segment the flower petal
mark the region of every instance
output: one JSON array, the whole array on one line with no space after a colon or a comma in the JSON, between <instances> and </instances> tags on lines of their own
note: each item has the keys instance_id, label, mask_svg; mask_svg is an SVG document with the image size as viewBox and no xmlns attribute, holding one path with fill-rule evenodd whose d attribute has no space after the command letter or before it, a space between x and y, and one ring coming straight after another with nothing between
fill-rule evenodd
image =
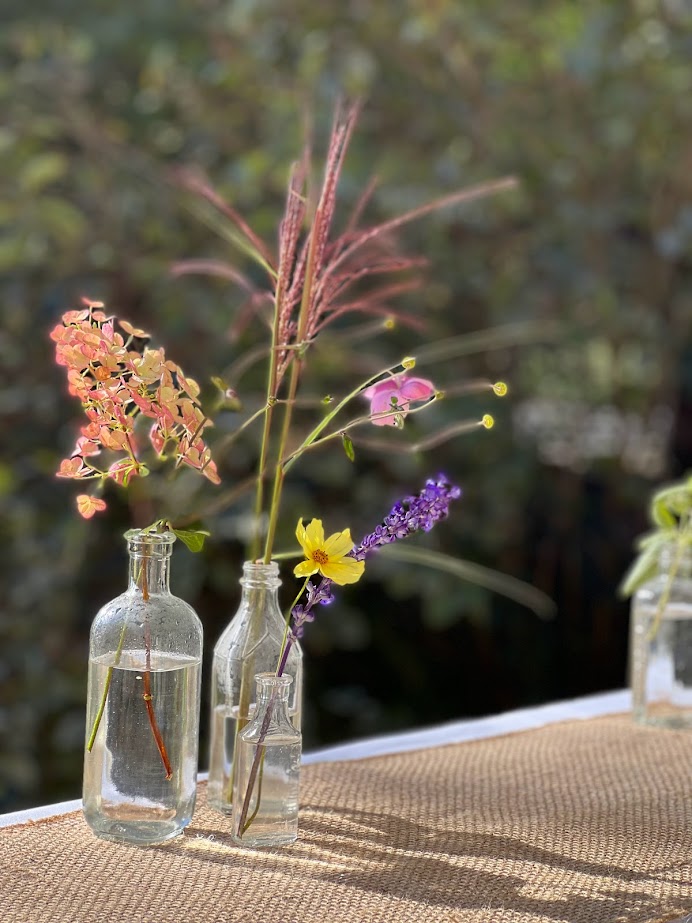
<instances>
[{"instance_id":1,"label":"flower petal","mask_svg":"<svg viewBox=\"0 0 692 923\"><path fill-rule=\"evenodd\" d=\"M362 575L365 567L365 562L356 560L349 558L344 558L338 561L329 562L321 567L320 569L324 576L339 585L356 583Z\"/></svg>"},{"instance_id":2,"label":"flower petal","mask_svg":"<svg viewBox=\"0 0 692 923\"><path fill-rule=\"evenodd\" d=\"M78 511L83 518L88 519L92 518L95 513L106 509L106 503L102 500L89 495L78 495L76 500Z\"/></svg>"},{"instance_id":3,"label":"flower petal","mask_svg":"<svg viewBox=\"0 0 692 923\"><path fill-rule=\"evenodd\" d=\"M346 529L341 532L335 533L328 537L325 542L323 549L330 559L343 557L349 553L353 548L354 544L351 538L350 529Z\"/></svg>"},{"instance_id":4,"label":"flower petal","mask_svg":"<svg viewBox=\"0 0 692 923\"><path fill-rule=\"evenodd\" d=\"M306 557L309 557L310 553L310 549L307 541L306 530L303 524L302 517L298 522L296 529L296 536Z\"/></svg>"},{"instance_id":5,"label":"flower petal","mask_svg":"<svg viewBox=\"0 0 692 923\"><path fill-rule=\"evenodd\" d=\"M316 562L312 560L307 560L297 565L294 569L294 575L298 577L307 577L317 572L319 568Z\"/></svg>"},{"instance_id":6,"label":"flower petal","mask_svg":"<svg viewBox=\"0 0 692 923\"><path fill-rule=\"evenodd\" d=\"M370 410L372 415L392 411L392 398L394 395L397 399L397 408L404 412L407 408L407 404L402 404L399 393L396 388L389 388L381 391L372 398ZM394 418L393 412L390 416L370 420L374 425L383 426L388 425L392 426L395 425Z\"/></svg>"},{"instance_id":7,"label":"flower petal","mask_svg":"<svg viewBox=\"0 0 692 923\"><path fill-rule=\"evenodd\" d=\"M402 396L408 400L426 400L433 396L436 392L435 387L431 381L420 378L412 377L406 379L402 384L400 391Z\"/></svg>"},{"instance_id":8,"label":"flower petal","mask_svg":"<svg viewBox=\"0 0 692 923\"><path fill-rule=\"evenodd\" d=\"M316 549L322 549L325 541L323 525L321 519L312 519L306 528L306 536L307 542L310 552Z\"/></svg>"}]
</instances>

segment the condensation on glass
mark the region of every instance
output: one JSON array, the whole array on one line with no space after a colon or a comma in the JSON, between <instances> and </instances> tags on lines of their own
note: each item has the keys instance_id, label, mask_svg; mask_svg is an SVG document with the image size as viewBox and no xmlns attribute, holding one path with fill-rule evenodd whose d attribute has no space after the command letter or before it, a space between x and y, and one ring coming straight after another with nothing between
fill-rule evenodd
<instances>
[{"instance_id":1,"label":"condensation on glass","mask_svg":"<svg viewBox=\"0 0 692 923\"><path fill-rule=\"evenodd\" d=\"M96 835L105 839L145 845L170 839L181 833L193 816L196 792L202 649L202 624L190 605L170 593L169 568L174 534L167 532L143 532L135 530L126 533L130 558L128 589L101 609L92 624L90 639L87 717L83 788L83 816Z\"/></svg>"},{"instance_id":2,"label":"condensation on glass","mask_svg":"<svg viewBox=\"0 0 692 923\"><path fill-rule=\"evenodd\" d=\"M298 833L299 789L301 754L301 735L294 726L288 714L289 692L292 680L290 676L265 673L256 676L257 704L253 718L239 736L237 744L237 767L234 780L233 808L231 819L231 835L235 842L248 847L279 846L295 842Z\"/></svg>"},{"instance_id":3,"label":"condensation on glass","mask_svg":"<svg viewBox=\"0 0 692 923\"><path fill-rule=\"evenodd\" d=\"M642 723L677 728L692 728L692 548L682 548L673 543L664 548L660 557L658 573L638 590L632 602L630 635L630 678L632 691L634 719Z\"/></svg>"},{"instance_id":4,"label":"condensation on glass","mask_svg":"<svg viewBox=\"0 0 692 923\"><path fill-rule=\"evenodd\" d=\"M274 562L268 564L247 562L243 565L242 593L238 611L216 644L213 658L211 684L211 710L209 776L207 799L209 806L220 813L230 815L232 811L236 745L238 735L253 717L256 706L255 674L276 672L284 638L285 621L278 602L278 592L280 585L278 565ZM295 729L300 732L302 696L302 653L298 644L294 643L287 659L285 674L293 679L288 700L288 713Z\"/></svg>"}]
</instances>

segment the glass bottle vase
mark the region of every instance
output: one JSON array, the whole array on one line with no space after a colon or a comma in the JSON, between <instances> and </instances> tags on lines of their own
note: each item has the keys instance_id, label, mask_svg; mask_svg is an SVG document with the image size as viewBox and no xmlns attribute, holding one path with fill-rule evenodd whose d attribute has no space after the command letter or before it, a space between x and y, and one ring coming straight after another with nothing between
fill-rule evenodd
<instances>
[{"instance_id":1,"label":"glass bottle vase","mask_svg":"<svg viewBox=\"0 0 692 923\"><path fill-rule=\"evenodd\" d=\"M233 807L231 822L231 836L236 843L250 847L286 845L296 840L298 831L299 788L301 753L301 733L295 729L288 715L288 703L291 677L284 675L277 677L273 672L256 675L257 705L252 720L239 735L237 746L237 767L234 780Z\"/></svg>"},{"instance_id":2,"label":"glass bottle vase","mask_svg":"<svg viewBox=\"0 0 692 923\"><path fill-rule=\"evenodd\" d=\"M253 716L256 705L255 674L276 671L282 647L285 624L278 600L278 591L280 584L278 564L245 562L241 581L242 593L238 611L215 645L212 670L210 749L207 803L213 809L228 816L232 813L234 762L236 738ZM302 696L302 653L298 644L294 643L283 672L293 679L288 702L288 713L295 729L300 732Z\"/></svg>"},{"instance_id":3,"label":"glass bottle vase","mask_svg":"<svg viewBox=\"0 0 692 923\"><path fill-rule=\"evenodd\" d=\"M90 638L87 716L83 787L83 815L95 834L104 839L144 845L167 840L181 833L192 817L196 793L202 647L202 624L192 608L169 591L169 566L174 534L167 532L143 532L136 530L126 533L130 558L128 590L104 606L93 621Z\"/></svg>"},{"instance_id":4,"label":"glass bottle vase","mask_svg":"<svg viewBox=\"0 0 692 923\"><path fill-rule=\"evenodd\" d=\"M677 728L692 728L692 549L673 542L664 547L660 556L658 574L637 590L632 603L630 634L630 674L634 719L641 723Z\"/></svg>"}]
</instances>

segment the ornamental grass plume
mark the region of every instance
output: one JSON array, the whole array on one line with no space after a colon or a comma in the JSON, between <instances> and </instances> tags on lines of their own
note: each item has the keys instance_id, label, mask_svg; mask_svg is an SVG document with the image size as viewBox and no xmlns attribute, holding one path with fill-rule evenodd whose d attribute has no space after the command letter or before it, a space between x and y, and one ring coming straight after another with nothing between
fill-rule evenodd
<instances>
[{"instance_id":1,"label":"ornamental grass plume","mask_svg":"<svg viewBox=\"0 0 692 923\"><path fill-rule=\"evenodd\" d=\"M334 231L338 183L360 108L356 105L337 106L327 151L323 178L317 196L310 189L311 159L309 146L291 172L276 252L265 244L197 171L177 170L175 180L232 224L231 234L239 249L265 270L269 285L263 290L233 266L222 261L198 259L177 262L173 274L206 273L234 280L246 295L250 316L268 303L273 305L266 394L254 510L255 531L249 555L256 559L261 553L261 524L267 519L263 559L268 564L272 555L285 475L295 458L307 450L364 423L401 426L412 402L425 403L442 397L429 380L408 378L400 364L383 370L353 390L292 453L288 448L299 384L310 349L317 337L336 321L357 313L382 318L420 329L421 319L393 310L390 303L394 297L421 287L421 280L415 271L427 263L418 257L392 255L390 236L397 229L430 213L515 187L516 181L511 177L477 185L439 198L383 222L362 226L363 214L376 185L370 181L340 232ZM371 412L322 437L323 429L346 404L362 393L372 401ZM341 440L349 458L353 457L353 442L349 435ZM282 416L275 439L275 417L280 409ZM266 496L266 483L272 479L271 493ZM246 323L249 311L239 312Z\"/></svg>"},{"instance_id":2,"label":"ornamental grass plume","mask_svg":"<svg viewBox=\"0 0 692 923\"><path fill-rule=\"evenodd\" d=\"M391 300L422 285L418 270L427 264L426 259L394 253L391 237L400 227L434 212L513 188L517 182L510 176L453 192L385 221L368 225L363 216L376 186L374 179L367 185L345 222L336 223L337 189L360 109L357 104L336 106L320 187L313 192L310 145L292 168L276 247L266 244L232 205L228 204L199 172L181 168L174 173L175 182L195 195L195 202L225 223L224 236L265 272L265 286L224 260L198 258L179 261L171 269L176 277L191 273L212 274L236 283L246 298L231 332L235 334L256 314L266 320L266 306L271 305L270 342L237 361L244 368L261 357L268 358L265 398L261 408L215 444L217 458L255 421L262 420L255 485L254 530L248 558L271 561L286 474L301 454L338 438L351 461L354 457L352 429L366 425L403 427L406 415L422 410L443 396L431 381L411 375L414 358L384 368L356 386L324 416L297 446L292 445L293 420L301 379L313 344L326 328L355 314L383 319L381 330L395 322L420 330L422 319L392 308ZM199 404L200 387L160 350L143 345L149 334L104 313L102 303L85 300L85 310L67 312L51 334L56 344L56 361L67 368L69 392L81 400L88 420L71 455L60 464L59 477L98 480L99 491L108 480L126 488L134 476L148 476L151 466L143 456L145 445L153 448L156 461L175 458L175 467L190 466L215 485L221 481L205 437L212 421ZM205 509L190 511L185 523L225 509L241 493L241 488L227 491ZM361 396L370 401L370 412L343 422L334 418ZM80 493L78 509L88 517L104 509L104 502ZM480 424L461 422L433 437L436 444ZM105 450L116 454L109 465L98 468L95 459ZM220 378L212 378L225 400L234 391ZM147 417L153 422L143 440L138 420Z\"/></svg>"}]
</instances>

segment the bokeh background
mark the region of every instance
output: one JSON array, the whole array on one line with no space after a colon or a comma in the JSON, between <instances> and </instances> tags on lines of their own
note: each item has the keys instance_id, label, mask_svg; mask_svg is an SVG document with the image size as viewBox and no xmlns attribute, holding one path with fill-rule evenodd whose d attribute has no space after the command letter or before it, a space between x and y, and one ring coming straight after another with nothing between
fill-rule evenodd
<instances>
[{"instance_id":1,"label":"bokeh background","mask_svg":"<svg viewBox=\"0 0 692 923\"><path fill-rule=\"evenodd\" d=\"M133 513L125 498L112 491L107 515L85 524L75 513L76 485L52 477L60 459L71 450L81 415L53 361L48 331L81 294L104 299L116 314L146 328L198 382L234 368L262 334L256 323L235 335L242 294L227 281L170 273L177 259L204 257L238 261L217 221L169 179L175 166L199 167L269 242L275 239L288 171L303 145L306 111L311 114L318 163L338 94L363 97L364 107L346 164L339 207L348 209L373 173L381 178L367 217L376 221L473 182L514 174L520 190L424 219L401 232L396 245L430 260L424 288L392 305L426 321L424 333L400 327L375 339L331 339L315 351L306 394L345 393L362 375L427 343L484 331L480 347L419 369L451 392L465 381L505 379L510 396L456 395L387 437L415 442L441 426L491 412L498 422L425 453L376 452L357 443L354 465L337 449L308 455L288 482L279 546L289 547L297 515L322 515L328 526L365 533L395 500L441 468L464 486L464 497L453 516L422 544L528 582L555 600L551 621L475 583L382 559L307 631L307 746L624 686L629 612L616 593L654 486L690 465L692 394L692 7L687 0L526 0L511 4L481 0L331 0L144 0L128 3L52 0L38 6L3 0L0 27L0 452L0 811L75 796L80 788L88 626L99 606L123 589L126 563L122 533ZM214 535L203 556L175 550L172 589L194 603L205 625L208 653L236 607L250 503L247 495L210 523ZM247 476L256 460L256 442L249 437L220 463L226 490ZM247 412L262 390L261 368L249 369L239 389ZM486 333L516 324L514 337ZM220 433L243 417L226 414Z\"/></svg>"}]
</instances>

